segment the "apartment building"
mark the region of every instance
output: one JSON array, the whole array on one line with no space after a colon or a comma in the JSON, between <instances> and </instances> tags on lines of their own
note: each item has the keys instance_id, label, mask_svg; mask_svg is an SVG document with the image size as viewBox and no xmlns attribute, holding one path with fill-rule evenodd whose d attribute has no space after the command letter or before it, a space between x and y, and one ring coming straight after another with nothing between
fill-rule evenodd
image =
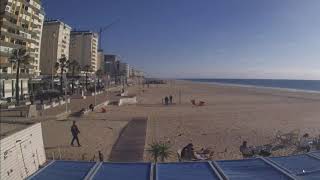
<instances>
[{"instance_id":1,"label":"apartment building","mask_svg":"<svg viewBox=\"0 0 320 180\"><path fill-rule=\"evenodd\" d=\"M121 75L127 78L130 78L130 67L128 63L126 63L120 62L119 69Z\"/></svg>"},{"instance_id":2,"label":"apartment building","mask_svg":"<svg viewBox=\"0 0 320 180\"><path fill-rule=\"evenodd\" d=\"M43 75L49 75L57 73L61 72L60 71L59 69L56 71L54 66L57 61L63 56L65 56L68 60L69 58L69 51L70 37L71 27L63 22L59 20L48 20L44 22L42 35L41 56L40 67L42 76Z\"/></svg>"},{"instance_id":3,"label":"apartment building","mask_svg":"<svg viewBox=\"0 0 320 180\"><path fill-rule=\"evenodd\" d=\"M102 49L100 49L98 51L97 64L97 68L98 70L101 69L104 73L104 65L103 67L104 63L104 54Z\"/></svg>"},{"instance_id":4,"label":"apartment building","mask_svg":"<svg viewBox=\"0 0 320 180\"><path fill-rule=\"evenodd\" d=\"M81 67L83 67L87 65L90 65L93 71L97 71L98 65L98 34L90 31L71 31L70 38L69 59L78 61Z\"/></svg>"},{"instance_id":5,"label":"apartment building","mask_svg":"<svg viewBox=\"0 0 320 180\"><path fill-rule=\"evenodd\" d=\"M1 27L0 46L0 93L1 97L12 97L15 93L15 80L14 75L16 71L15 67L10 63L9 58L13 49L23 48L26 49L31 58L29 66L20 69L21 77L21 84L19 88L21 90L21 94L26 94L28 90L28 80L30 77L34 77L40 74L40 52L42 32L44 17L44 12L40 0L0 0L0 23Z\"/></svg>"}]
</instances>

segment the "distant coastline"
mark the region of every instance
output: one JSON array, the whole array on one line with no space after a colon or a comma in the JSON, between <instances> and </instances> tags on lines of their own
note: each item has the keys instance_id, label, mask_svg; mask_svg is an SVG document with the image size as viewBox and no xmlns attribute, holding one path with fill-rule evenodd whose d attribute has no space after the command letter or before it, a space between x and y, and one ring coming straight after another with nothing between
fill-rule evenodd
<instances>
[{"instance_id":1,"label":"distant coastline","mask_svg":"<svg viewBox=\"0 0 320 180\"><path fill-rule=\"evenodd\" d=\"M181 79L184 80L196 82L206 83L220 85L239 86L243 87L247 87L264 88L281 90L295 92L303 92L316 93L320 93L320 80L298 80L266 79Z\"/></svg>"}]
</instances>

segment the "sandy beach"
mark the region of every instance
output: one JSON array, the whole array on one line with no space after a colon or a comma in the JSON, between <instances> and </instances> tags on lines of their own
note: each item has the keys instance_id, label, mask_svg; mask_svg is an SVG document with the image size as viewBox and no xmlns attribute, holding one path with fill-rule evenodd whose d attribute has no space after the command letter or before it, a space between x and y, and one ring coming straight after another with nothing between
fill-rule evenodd
<instances>
[{"instance_id":1,"label":"sandy beach","mask_svg":"<svg viewBox=\"0 0 320 180\"><path fill-rule=\"evenodd\" d=\"M46 121L42 122L44 142L48 158L52 158L53 152L56 159L61 153L62 159L83 160L90 160L95 156L97 161L97 151L102 150L106 160L123 127L134 117L148 117L145 148L154 141L166 141L171 143L172 156L167 161L177 161L176 151L192 141L196 149L209 148L213 151L213 159L238 159L242 157L239 151L240 144L245 140L251 145L260 145L271 143L275 137L277 131L288 132L299 128L301 134L306 132L313 136L320 135L320 94L315 93L293 92L261 88L228 86L181 81L170 81L166 85L153 85L149 87L134 86L129 88L129 92L137 95L138 105L122 106L107 106L107 113L94 112L80 118L69 118L63 121ZM76 120L80 130L80 139L81 147L70 147L71 136L70 129L72 120ZM162 98L172 94L175 104L167 106L161 104ZM194 106L190 103L191 99L205 101L205 106L200 107ZM145 150L144 161L151 161L148 154ZM279 152L274 155L283 155L291 152ZM181 102L179 102L179 91L181 95Z\"/></svg>"}]
</instances>

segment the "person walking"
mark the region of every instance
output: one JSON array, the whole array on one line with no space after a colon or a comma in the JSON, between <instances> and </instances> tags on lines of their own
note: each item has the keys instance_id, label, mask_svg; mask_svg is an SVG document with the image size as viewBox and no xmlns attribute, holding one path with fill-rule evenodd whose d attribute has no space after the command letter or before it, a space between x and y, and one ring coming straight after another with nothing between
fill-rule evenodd
<instances>
[{"instance_id":1,"label":"person walking","mask_svg":"<svg viewBox=\"0 0 320 180\"><path fill-rule=\"evenodd\" d=\"M95 105L91 104L90 103L89 108L91 111L94 111L94 106Z\"/></svg>"},{"instance_id":2,"label":"person walking","mask_svg":"<svg viewBox=\"0 0 320 180\"><path fill-rule=\"evenodd\" d=\"M81 145L80 146L78 135L80 132L77 126L75 121L73 121L73 125L71 127L71 132L73 137L71 142L71 146L74 146L74 141L76 140L79 148Z\"/></svg>"},{"instance_id":3,"label":"person walking","mask_svg":"<svg viewBox=\"0 0 320 180\"><path fill-rule=\"evenodd\" d=\"M103 153L102 155L101 151L98 151L99 159L100 162L103 162L104 160Z\"/></svg>"},{"instance_id":4,"label":"person walking","mask_svg":"<svg viewBox=\"0 0 320 180\"><path fill-rule=\"evenodd\" d=\"M173 98L171 94L169 97L170 104L174 103L173 102Z\"/></svg>"},{"instance_id":5,"label":"person walking","mask_svg":"<svg viewBox=\"0 0 320 180\"><path fill-rule=\"evenodd\" d=\"M166 95L165 100L165 105L168 105L169 99Z\"/></svg>"}]
</instances>

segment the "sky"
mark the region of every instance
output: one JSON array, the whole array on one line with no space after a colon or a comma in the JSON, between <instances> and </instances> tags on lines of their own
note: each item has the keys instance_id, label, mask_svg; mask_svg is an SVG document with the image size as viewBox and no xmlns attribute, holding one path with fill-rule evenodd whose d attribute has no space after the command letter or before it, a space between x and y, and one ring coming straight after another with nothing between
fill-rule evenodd
<instances>
[{"instance_id":1,"label":"sky","mask_svg":"<svg viewBox=\"0 0 320 180\"><path fill-rule=\"evenodd\" d=\"M74 29L98 31L99 27L104 27L118 19L120 20L102 33L102 47L105 53L119 54L122 60L139 69L143 70L148 76L163 78L255 78L278 79L320 79L320 0L183 0L43 0L43 4L46 14L46 18L53 19L59 19L68 24Z\"/></svg>"}]
</instances>

